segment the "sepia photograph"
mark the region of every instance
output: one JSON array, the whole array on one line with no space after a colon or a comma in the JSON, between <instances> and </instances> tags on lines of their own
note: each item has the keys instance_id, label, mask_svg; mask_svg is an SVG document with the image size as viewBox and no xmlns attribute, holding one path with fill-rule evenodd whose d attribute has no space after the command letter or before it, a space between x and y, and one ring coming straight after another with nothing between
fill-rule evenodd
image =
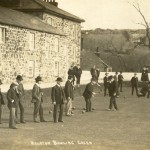
<instances>
[{"instance_id":1,"label":"sepia photograph","mask_svg":"<svg viewBox=\"0 0 150 150\"><path fill-rule=\"evenodd\" d=\"M0 0L0 137L0 150L150 150L150 76L149 72L150 68L150 0Z\"/></svg>"}]
</instances>

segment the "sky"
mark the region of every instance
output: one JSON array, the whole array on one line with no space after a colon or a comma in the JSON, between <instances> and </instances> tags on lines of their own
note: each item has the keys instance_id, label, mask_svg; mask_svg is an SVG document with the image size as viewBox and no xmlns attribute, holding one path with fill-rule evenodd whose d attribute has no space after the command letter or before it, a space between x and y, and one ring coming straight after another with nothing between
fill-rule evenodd
<instances>
[{"instance_id":1,"label":"sky","mask_svg":"<svg viewBox=\"0 0 150 150\"><path fill-rule=\"evenodd\" d=\"M93 29L97 28L108 29L138 29L145 28L137 23L143 23L143 19L132 5L133 1L139 3L141 10L149 23L150 21L150 0L56 0L58 3L58 7L75 15L85 20L85 23L82 23L82 29Z\"/></svg>"}]
</instances>

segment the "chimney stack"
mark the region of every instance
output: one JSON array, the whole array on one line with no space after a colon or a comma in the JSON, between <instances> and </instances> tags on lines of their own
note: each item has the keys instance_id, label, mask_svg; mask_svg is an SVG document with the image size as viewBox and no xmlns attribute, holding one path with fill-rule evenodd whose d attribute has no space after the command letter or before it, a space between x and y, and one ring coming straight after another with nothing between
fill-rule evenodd
<instances>
[{"instance_id":1,"label":"chimney stack","mask_svg":"<svg viewBox=\"0 0 150 150\"><path fill-rule=\"evenodd\" d=\"M46 2L47 2L56 7L58 7L58 2L57 2L54 0L42 0Z\"/></svg>"}]
</instances>

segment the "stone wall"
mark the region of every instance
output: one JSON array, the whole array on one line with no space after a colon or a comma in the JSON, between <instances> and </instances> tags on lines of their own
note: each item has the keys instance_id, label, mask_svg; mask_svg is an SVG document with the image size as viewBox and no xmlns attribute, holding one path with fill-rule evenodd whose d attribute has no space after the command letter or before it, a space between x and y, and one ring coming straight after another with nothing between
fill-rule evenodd
<instances>
[{"instance_id":1,"label":"stone wall","mask_svg":"<svg viewBox=\"0 0 150 150\"><path fill-rule=\"evenodd\" d=\"M62 33L66 35L66 37L62 39L63 43L61 46L66 50L68 55L67 56L68 67L73 63L79 63L80 65L80 57L81 41L81 24L76 22L65 19L58 17L55 16L47 13L43 13L43 20L47 23L55 27L61 31L62 31Z\"/></svg>"},{"instance_id":2,"label":"stone wall","mask_svg":"<svg viewBox=\"0 0 150 150\"><path fill-rule=\"evenodd\" d=\"M2 25L0 25L0 28L4 28L5 30L5 41L4 43L0 43L0 77L3 81L4 83L8 83L15 79L16 75L19 74L23 75L24 77L25 82L33 81L34 83L34 78L38 75L42 76L45 82L49 82L55 80L57 76L60 76L64 78L66 77L66 65L67 67L66 56L67 54L64 48L64 44L62 39L65 37L61 36L30 30L17 27ZM31 46L30 43L34 43L32 39L35 39L35 44ZM31 38L32 35L34 35L34 38ZM36 48L31 48L34 47Z\"/></svg>"}]
</instances>

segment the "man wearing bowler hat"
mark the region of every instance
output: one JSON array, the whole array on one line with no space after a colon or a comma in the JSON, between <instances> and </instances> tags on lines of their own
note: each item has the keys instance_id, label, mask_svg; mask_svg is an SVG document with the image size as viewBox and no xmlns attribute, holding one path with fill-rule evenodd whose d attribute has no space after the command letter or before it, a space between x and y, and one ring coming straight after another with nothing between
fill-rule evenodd
<instances>
[{"instance_id":1,"label":"man wearing bowler hat","mask_svg":"<svg viewBox=\"0 0 150 150\"><path fill-rule=\"evenodd\" d=\"M2 124L2 117L1 119L2 113L2 105L6 105L5 104L2 93L1 92L1 88L2 82L0 78L0 124Z\"/></svg>"},{"instance_id":2,"label":"man wearing bowler hat","mask_svg":"<svg viewBox=\"0 0 150 150\"><path fill-rule=\"evenodd\" d=\"M63 117L63 113L65 100L65 95L64 91L61 86L62 78L58 77L56 81L58 83L53 87L52 88L51 97L53 105L54 105L53 115L54 121L55 123L59 122L63 122L62 117ZM59 118L58 115L58 109L59 111Z\"/></svg>"},{"instance_id":3,"label":"man wearing bowler hat","mask_svg":"<svg viewBox=\"0 0 150 150\"><path fill-rule=\"evenodd\" d=\"M40 122L47 122L44 120L43 113L43 109L42 105L43 99L43 93L40 86L42 79L40 76L37 76L35 79L36 82L33 87L32 94L32 101L30 102L34 103L34 107L33 120L35 123L39 123L38 116L38 114L39 112Z\"/></svg>"},{"instance_id":4,"label":"man wearing bowler hat","mask_svg":"<svg viewBox=\"0 0 150 150\"><path fill-rule=\"evenodd\" d=\"M16 87L17 96L18 94L18 98L19 102L18 100L18 104L20 111L20 123L25 123L24 116L24 108L23 104L24 94L24 88L22 83L23 79L21 75L17 75L16 80L16 81L18 84L17 89ZM16 110L16 118L18 118L18 107Z\"/></svg>"}]
</instances>

